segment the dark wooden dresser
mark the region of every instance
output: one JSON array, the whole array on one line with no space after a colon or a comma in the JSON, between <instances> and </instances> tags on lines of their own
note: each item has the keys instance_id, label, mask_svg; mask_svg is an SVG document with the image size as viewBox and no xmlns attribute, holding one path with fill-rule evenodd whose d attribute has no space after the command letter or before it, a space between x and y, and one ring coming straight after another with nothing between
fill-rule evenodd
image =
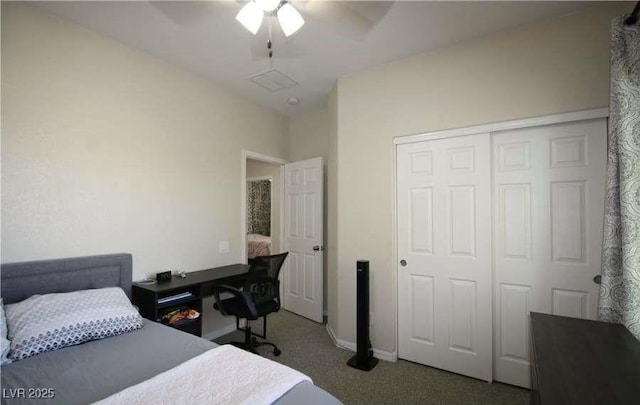
<instances>
[{"instance_id":1,"label":"dark wooden dresser","mask_svg":"<svg viewBox=\"0 0 640 405\"><path fill-rule=\"evenodd\" d=\"M640 343L623 325L536 313L531 313L531 404L591 405L640 404Z\"/></svg>"}]
</instances>

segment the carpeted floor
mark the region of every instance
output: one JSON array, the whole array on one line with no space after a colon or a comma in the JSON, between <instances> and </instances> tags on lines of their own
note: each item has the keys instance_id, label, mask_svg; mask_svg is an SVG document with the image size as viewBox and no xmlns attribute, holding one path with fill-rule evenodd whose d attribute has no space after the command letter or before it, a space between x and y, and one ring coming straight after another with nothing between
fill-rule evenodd
<instances>
[{"instance_id":1,"label":"carpeted floor","mask_svg":"<svg viewBox=\"0 0 640 405\"><path fill-rule=\"evenodd\" d=\"M368 373L347 366L346 362L354 353L350 351L337 348L327 333L324 325L318 324L283 310L268 317L268 339L279 346L282 351L281 357L274 357L269 346L258 347L259 352L265 357L287 365L304 373L311 377L315 384L329 392L346 404L481 404L485 405L512 404L529 404L529 391L500 383L488 383L459 375L402 360L395 363L380 361L376 368ZM215 340L221 344L231 341L242 340L242 334L237 331Z\"/></svg>"}]
</instances>

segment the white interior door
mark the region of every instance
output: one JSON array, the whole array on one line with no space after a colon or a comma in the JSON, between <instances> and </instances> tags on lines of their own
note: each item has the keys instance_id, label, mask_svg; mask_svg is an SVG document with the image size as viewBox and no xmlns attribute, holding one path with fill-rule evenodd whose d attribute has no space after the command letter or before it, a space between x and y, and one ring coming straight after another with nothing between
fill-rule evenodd
<instances>
[{"instance_id":1,"label":"white interior door","mask_svg":"<svg viewBox=\"0 0 640 405\"><path fill-rule=\"evenodd\" d=\"M495 311L495 378L500 381L529 388L529 311L590 319L595 319L598 301L598 287L591 279L600 272L606 165L606 120L594 120L506 131L493 134L493 150L495 261L494 307Z\"/></svg>"},{"instance_id":2,"label":"white interior door","mask_svg":"<svg viewBox=\"0 0 640 405\"><path fill-rule=\"evenodd\" d=\"M490 134L476 135L397 145L397 158L398 259L407 263L398 265L399 356L405 359L488 381L492 380L491 235Z\"/></svg>"},{"instance_id":3,"label":"white interior door","mask_svg":"<svg viewBox=\"0 0 640 405\"><path fill-rule=\"evenodd\" d=\"M323 235L323 167L322 158L316 158L285 165L285 200L284 239L285 249L289 254L284 266L284 289L283 305L285 309L318 322L323 322L323 252L324 248Z\"/></svg>"}]
</instances>

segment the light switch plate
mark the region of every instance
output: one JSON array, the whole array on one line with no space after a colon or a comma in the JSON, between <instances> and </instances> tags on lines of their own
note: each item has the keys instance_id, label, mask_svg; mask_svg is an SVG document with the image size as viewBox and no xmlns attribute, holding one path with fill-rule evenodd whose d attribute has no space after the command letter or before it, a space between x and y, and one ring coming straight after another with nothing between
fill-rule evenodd
<instances>
[{"instance_id":1,"label":"light switch plate","mask_svg":"<svg viewBox=\"0 0 640 405\"><path fill-rule=\"evenodd\" d=\"M225 253L229 253L230 250L229 241L219 241L219 253L223 254Z\"/></svg>"}]
</instances>

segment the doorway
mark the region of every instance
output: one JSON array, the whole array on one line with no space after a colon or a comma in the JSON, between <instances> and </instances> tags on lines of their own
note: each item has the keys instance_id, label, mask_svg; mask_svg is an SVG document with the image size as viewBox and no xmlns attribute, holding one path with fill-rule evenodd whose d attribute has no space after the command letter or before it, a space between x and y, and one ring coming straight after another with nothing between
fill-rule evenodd
<instances>
[{"instance_id":1,"label":"doorway","mask_svg":"<svg viewBox=\"0 0 640 405\"><path fill-rule=\"evenodd\" d=\"M241 161L241 263L248 263L250 258L249 240L261 239L263 245L270 243L269 252L273 254L287 251L289 255L280 273L280 293L283 308L300 315L321 323L323 319L323 262L324 248L323 229L324 207L323 162L321 157L289 163L284 160L253 152L243 150ZM263 213L262 220L256 220L256 224L249 224L248 211L248 180L261 181L270 180L270 200L269 215ZM251 184L252 191L266 196L267 185L259 186ZM250 227L257 232L267 233L265 223L269 217L269 236L258 233L249 234ZM265 255L256 253L262 247L256 246L252 256ZM261 209L265 212L264 203ZM259 187L265 188L260 192Z\"/></svg>"},{"instance_id":2,"label":"doorway","mask_svg":"<svg viewBox=\"0 0 640 405\"><path fill-rule=\"evenodd\" d=\"M257 256L266 256L282 252L279 236L280 232L280 185L281 181L280 170L280 165L260 161L252 159L247 159L246 166L247 173L246 186L246 210L247 236L247 259L249 263Z\"/></svg>"},{"instance_id":3,"label":"doorway","mask_svg":"<svg viewBox=\"0 0 640 405\"><path fill-rule=\"evenodd\" d=\"M268 255L282 252L283 231L284 209L282 202L283 188L283 177L285 160L248 151L242 151L241 189L241 253L240 262L248 263L250 258L260 255Z\"/></svg>"}]
</instances>

